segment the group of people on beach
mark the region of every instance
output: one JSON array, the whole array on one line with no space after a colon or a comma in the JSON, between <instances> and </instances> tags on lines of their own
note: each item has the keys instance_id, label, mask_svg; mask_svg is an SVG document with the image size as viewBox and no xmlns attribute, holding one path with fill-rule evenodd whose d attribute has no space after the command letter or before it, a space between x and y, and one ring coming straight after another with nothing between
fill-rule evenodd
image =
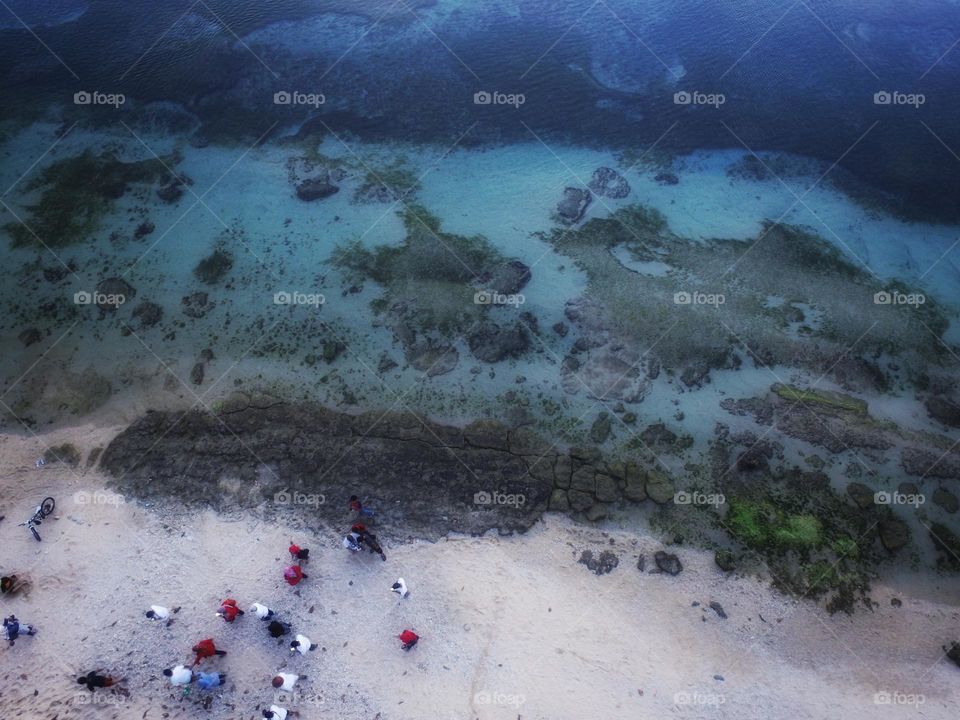
<instances>
[{"instance_id":1,"label":"group of people on beach","mask_svg":"<svg viewBox=\"0 0 960 720\"><path fill-rule=\"evenodd\" d=\"M210 664L203 662L213 658L226 656L227 652L217 646L213 638L204 638L192 646L193 660L189 665L181 663L161 671L173 687L182 687L185 695L194 684L203 691L211 691L226 684L227 673L216 670L204 670ZM256 616L263 623L268 635L276 639L293 633L289 646L290 651L305 656L319 646L303 633L294 633L291 624L280 619L275 611L262 602L253 602L246 611L241 608L236 599L228 597L221 601L215 615L228 623L234 623L248 612ZM386 560L385 554L375 534L371 532L361 520L369 520L374 517L374 511L363 506L356 495L350 497L350 508L357 515L342 545L356 553L364 548ZM302 568L309 562L310 551L291 540L288 550L290 560L283 570L283 580L293 587L309 577ZM76 682L91 692L120 685L125 679L115 677L100 669L95 669L77 677ZM4 632L11 646L20 635L34 635L37 629L11 615L3 621ZM271 687L278 691L290 692L305 675L278 671L271 679ZM145 613L146 618L170 626L174 621L172 616L180 612L180 607L169 608L161 605L152 605ZM274 703L261 711L265 720L284 720L299 713ZM398 636L403 650L410 651L421 638L411 629L404 629ZM22 587L16 576L4 576L0 588L4 594L13 593ZM410 593L402 576L391 586L391 590L405 599Z\"/></svg>"}]
</instances>

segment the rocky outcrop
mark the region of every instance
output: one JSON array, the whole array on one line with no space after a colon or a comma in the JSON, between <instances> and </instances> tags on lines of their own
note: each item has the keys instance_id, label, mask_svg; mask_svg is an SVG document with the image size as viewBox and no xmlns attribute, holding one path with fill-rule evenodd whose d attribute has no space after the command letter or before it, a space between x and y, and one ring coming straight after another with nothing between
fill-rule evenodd
<instances>
[{"instance_id":1,"label":"rocky outcrop","mask_svg":"<svg viewBox=\"0 0 960 720\"><path fill-rule=\"evenodd\" d=\"M597 195L614 199L624 199L630 192L630 187L627 181L620 173L613 169L608 167L600 167L594 171L588 186L591 191Z\"/></svg>"},{"instance_id":2,"label":"rocky outcrop","mask_svg":"<svg viewBox=\"0 0 960 720\"><path fill-rule=\"evenodd\" d=\"M960 427L960 406L951 399L937 395L929 397L925 404L929 415L940 422L951 427Z\"/></svg>"},{"instance_id":3,"label":"rocky outcrop","mask_svg":"<svg viewBox=\"0 0 960 720\"><path fill-rule=\"evenodd\" d=\"M559 219L563 224L572 225L580 221L583 217L592 199L592 196L589 190L570 187L563 189L563 195L557 206L557 214Z\"/></svg>"},{"instance_id":4,"label":"rocky outcrop","mask_svg":"<svg viewBox=\"0 0 960 720\"><path fill-rule=\"evenodd\" d=\"M473 355L480 360L490 363L496 363L508 358L516 358L523 354L529 347L530 341L527 329L522 323L518 322L510 326L502 326L490 320L481 321L467 338L469 347Z\"/></svg>"},{"instance_id":5,"label":"rocky outcrop","mask_svg":"<svg viewBox=\"0 0 960 720\"><path fill-rule=\"evenodd\" d=\"M655 562L659 570L672 576L679 574L683 569L682 563L676 555L667 553L664 551L657 551L654 556Z\"/></svg>"},{"instance_id":6,"label":"rocky outcrop","mask_svg":"<svg viewBox=\"0 0 960 720\"><path fill-rule=\"evenodd\" d=\"M267 512L293 512L340 522L348 495L361 492L378 506L377 521L408 534L433 538L452 532L482 533L494 527L504 532L527 530L547 509L595 521L605 517L619 502L670 501L674 492L671 480L658 471L646 471L635 463L608 463L596 447L573 448L563 453L527 427L510 427L491 419L477 420L462 428L427 422L413 414L372 412L353 416L306 403L292 404L270 397L236 393L220 405L215 416L205 412L149 412L115 438L102 454L101 465L124 493L141 498L167 497L224 509L261 507ZM312 505L283 507L276 498L297 496L326 500ZM213 355L205 350L197 364L201 370Z\"/></svg>"}]
</instances>

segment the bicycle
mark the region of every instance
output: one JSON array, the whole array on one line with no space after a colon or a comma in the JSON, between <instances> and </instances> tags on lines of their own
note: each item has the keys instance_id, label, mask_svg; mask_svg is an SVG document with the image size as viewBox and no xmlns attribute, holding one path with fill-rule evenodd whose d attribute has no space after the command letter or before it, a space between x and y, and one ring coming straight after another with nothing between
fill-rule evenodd
<instances>
[{"instance_id":1,"label":"bicycle","mask_svg":"<svg viewBox=\"0 0 960 720\"><path fill-rule=\"evenodd\" d=\"M47 517L53 513L55 506L55 500L51 497L46 497L36 508L33 515L28 521L19 524L19 526L25 526L29 528L35 539L39 542L41 538L35 527L41 524L43 519Z\"/></svg>"}]
</instances>

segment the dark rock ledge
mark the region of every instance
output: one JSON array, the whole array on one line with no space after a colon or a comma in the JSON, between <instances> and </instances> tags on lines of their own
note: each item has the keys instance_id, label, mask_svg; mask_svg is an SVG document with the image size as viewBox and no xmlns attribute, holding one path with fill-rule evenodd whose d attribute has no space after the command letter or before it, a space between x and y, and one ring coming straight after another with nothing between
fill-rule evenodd
<instances>
[{"instance_id":1,"label":"dark rock ledge","mask_svg":"<svg viewBox=\"0 0 960 720\"><path fill-rule=\"evenodd\" d=\"M548 508L596 520L605 516L610 505L621 500L643 501L649 484L655 500L673 496L667 479L640 471L634 464L606 464L596 449L575 449L563 454L527 428L511 429L495 421L481 420L462 428L421 421L412 414L371 412L352 416L307 403L294 404L267 397L252 397L238 393L216 407L216 417L204 411L147 413L118 435L103 452L100 464L117 490L142 500L172 499L227 511L256 507L269 513L290 513L310 522L340 526L348 519L348 497L355 492L377 510L377 527L393 534L434 539L451 532L479 534L495 528L504 534L527 531Z\"/></svg>"}]
</instances>

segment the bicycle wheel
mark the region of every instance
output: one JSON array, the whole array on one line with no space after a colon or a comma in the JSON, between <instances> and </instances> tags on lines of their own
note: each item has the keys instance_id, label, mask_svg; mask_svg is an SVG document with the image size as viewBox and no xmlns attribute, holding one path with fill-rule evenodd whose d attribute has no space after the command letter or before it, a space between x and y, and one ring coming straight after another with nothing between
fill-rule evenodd
<instances>
[{"instance_id":1,"label":"bicycle wheel","mask_svg":"<svg viewBox=\"0 0 960 720\"><path fill-rule=\"evenodd\" d=\"M43 517L50 515L54 510L55 506L55 502L54 498L50 497L46 497L41 504L40 511Z\"/></svg>"},{"instance_id":2,"label":"bicycle wheel","mask_svg":"<svg viewBox=\"0 0 960 720\"><path fill-rule=\"evenodd\" d=\"M41 541L41 538L39 534L36 529L32 526L30 526L30 530L36 540L39 542Z\"/></svg>"}]
</instances>

